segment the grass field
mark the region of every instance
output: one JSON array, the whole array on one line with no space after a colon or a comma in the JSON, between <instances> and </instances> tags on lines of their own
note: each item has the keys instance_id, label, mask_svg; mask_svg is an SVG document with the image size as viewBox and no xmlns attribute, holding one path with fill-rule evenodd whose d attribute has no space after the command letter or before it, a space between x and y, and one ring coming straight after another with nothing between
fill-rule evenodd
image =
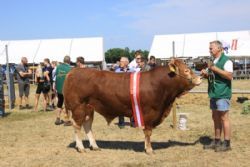
<instances>
[{"instance_id":1,"label":"grass field","mask_svg":"<svg viewBox=\"0 0 250 167\"><path fill-rule=\"evenodd\" d=\"M242 105L236 102L237 97L242 95L233 95L230 114L232 122L232 151L223 153L216 153L211 150L203 150L203 144L213 137L213 132L211 114L208 107L208 98L206 94L192 94L190 93L177 100L178 106L177 112L188 112L188 126L189 130L185 131L171 129L172 121L172 114L159 126L153 131L152 140L152 145L156 153L150 157L143 152L144 146L144 136L141 130L128 127L121 130L116 125L117 120L113 121L108 127L103 117L96 113L93 125L93 129L96 139L101 151L88 151L85 153L78 153L74 148L73 127L54 126L55 112L41 112L35 113L30 110L17 111L17 108L10 112L7 109L7 116L0 120L0 167L5 166L13 166L20 167L24 166L33 167L61 167L96 166L106 167L113 166L135 167L148 166L230 166L250 166L250 161L249 157L250 153L250 115L241 115ZM234 81L234 88L250 90L250 80L246 81ZM88 147L88 143L84 134L82 134L84 147ZM30 103L32 104L34 95L31 95ZM250 95L243 95L249 97L250 99Z\"/></svg>"}]
</instances>

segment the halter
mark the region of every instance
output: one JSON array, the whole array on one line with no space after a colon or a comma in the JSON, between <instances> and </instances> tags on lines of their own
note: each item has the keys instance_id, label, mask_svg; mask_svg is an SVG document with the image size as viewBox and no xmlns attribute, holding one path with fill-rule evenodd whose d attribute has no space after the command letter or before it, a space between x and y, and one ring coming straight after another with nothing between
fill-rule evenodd
<instances>
[{"instance_id":1,"label":"halter","mask_svg":"<svg viewBox=\"0 0 250 167\"><path fill-rule=\"evenodd\" d=\"M172 66L169 66L171 72L176 73L174 74L189 81L189 83L193 84L191 83L193 83L193 78L191 77L192 78L188 78L182 75L177 72L176 71Z\"/></svg>"}]
</instances>

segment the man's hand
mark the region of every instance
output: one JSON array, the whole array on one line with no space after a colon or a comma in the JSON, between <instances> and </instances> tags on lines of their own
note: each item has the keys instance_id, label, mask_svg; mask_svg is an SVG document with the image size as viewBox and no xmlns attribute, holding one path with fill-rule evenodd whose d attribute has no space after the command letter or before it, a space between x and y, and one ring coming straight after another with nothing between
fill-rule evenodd
<instances>
[{"instance_id":1,"label":"man's hand","mask_svg":"<svg viewBox=\"0 0 250 167\"><path fill-rule=\"evenodd\" d=\"M211 60L207 62L207 65L210 70L214 65L213 60L212 62Z\"/></svg>"},{"instance_id":2,"label":"man's hand","mask_svg":"<svg viewBox=\"0 0 250 167\"><path fill-rule=\"evenodd\" d=\"M32 74L32 70L29 69L28 72L29 76L30 75Z\"/></svg>"},{"instance_id":3,"label":"man's hand","mask_svg":"<svg viewBox=\"0 0 250 167\"><path fill-rule=\"evenodd\" d=\"M208 69L209 69L214 72L216 72L218 68L216 67L212 61L208 61Z\"/></svg>"},{"instance_id":4,"label":"man's hand","mask_svg":"<svg viewBox=\"0 0 250 167\"><path fill-rule=\"evenodd\" d=\"M205 78L208 78L208 74L207 70L203 69L202 68L201 73L200 75Z\"/></svg>"}]
</instances>

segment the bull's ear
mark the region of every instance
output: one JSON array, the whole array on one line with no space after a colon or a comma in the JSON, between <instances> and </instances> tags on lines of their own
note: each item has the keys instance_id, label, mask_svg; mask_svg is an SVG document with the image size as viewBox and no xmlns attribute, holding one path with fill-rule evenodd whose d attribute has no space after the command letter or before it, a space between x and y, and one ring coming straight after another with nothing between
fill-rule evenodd
<instances>
[{"instance_id":1,"label":"bull's ear","mask_svg":"<svg viewBox=\"0 0 250 167\"><path fill-rule=\"evenodd\" d=\"M168 65L170 70L170 72L174 73L179 74L179 72L178 68L174 63L174 59L172 59L169 63Z\"/></svg>"}]
</instances>

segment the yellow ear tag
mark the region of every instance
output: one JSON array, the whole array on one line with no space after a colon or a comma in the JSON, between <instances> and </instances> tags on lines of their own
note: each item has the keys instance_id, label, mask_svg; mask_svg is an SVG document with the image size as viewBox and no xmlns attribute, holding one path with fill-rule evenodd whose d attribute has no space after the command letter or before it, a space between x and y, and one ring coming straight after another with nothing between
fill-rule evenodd
<instances>
[{"instance_id":1,"label":"yellow ear tag","mask_svg":"<svg viewBox=\"0 0 250 167\"><path fill-rule=\"evenodd\" d=\"M174 68L175 67L169 66L171 72L176 72Z\"/></svg>"}]
</instances>

